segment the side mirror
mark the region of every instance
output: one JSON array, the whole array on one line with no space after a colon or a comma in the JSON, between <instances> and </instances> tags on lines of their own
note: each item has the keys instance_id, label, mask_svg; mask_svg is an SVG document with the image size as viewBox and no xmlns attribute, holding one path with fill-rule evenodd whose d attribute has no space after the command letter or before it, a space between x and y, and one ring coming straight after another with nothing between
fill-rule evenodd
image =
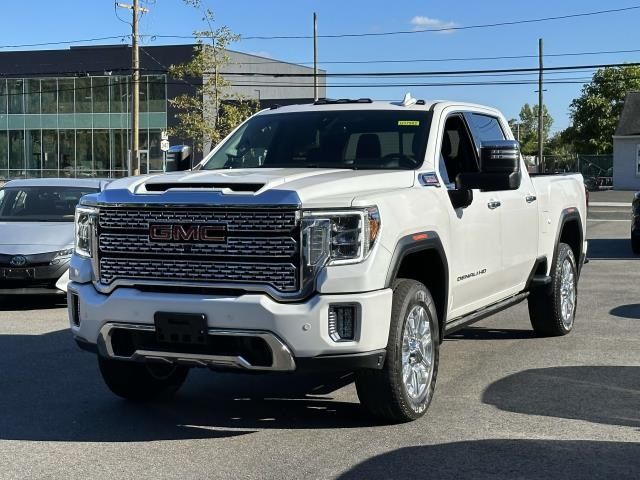
<instances>
[{"instance_id":1,"label":"side mirror","mask_svg":"<svg viewBox=\"0 0 640 480\"><path fill-rule=\"evenodd\" d=\"M482 143L480 155L480 173L460 173L456 179L456 185L458 189L480 189L486 191L513 190L519 188L521 180L520 161L520 151L518 142L511 140L496 140Z\"/></svg>"},{"instance_id":2,"label":"side mirror","mask_svg":"<svg viewBox=\"0 0 640 480\"><path fill-rule=\"evenodd\" d=\"M455 209L468 207L473 201L473 191L470 189L458 189L456 190L449 190L448 192L453 208Z\"/></svg>"}]
</instances>

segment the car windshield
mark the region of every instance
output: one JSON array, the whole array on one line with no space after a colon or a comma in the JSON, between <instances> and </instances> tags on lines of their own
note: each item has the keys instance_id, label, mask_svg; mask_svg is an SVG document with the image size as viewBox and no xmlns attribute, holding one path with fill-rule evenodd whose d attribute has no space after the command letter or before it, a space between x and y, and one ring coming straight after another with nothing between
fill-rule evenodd
<instances>
[{"instance_id":1,"label":"car windshield","mask_svg":"<svg viewBox=\"0 0 640 480\"><path fill-rule=\"evenodd\" d=\"M334 168L357 169L414 169L420 166L424 158L431 113L426 111L406 110L332 110L258 115L250 119L203 162L202 169L261 168Z\"/></svg>"},{"instance_id":2,"label":"car windshield","mask_svg":"<svg viewBox=\"0 0 640 480\"><path fill-rule=\"evenodd\" d=\"M58 222L73 221L76 206L83 195L99 192L97 188L77 187L31 186L27 187L11 187L0 189L0 221L11 221L34 222L45 221Z\"/></svg>"}]
</instances>

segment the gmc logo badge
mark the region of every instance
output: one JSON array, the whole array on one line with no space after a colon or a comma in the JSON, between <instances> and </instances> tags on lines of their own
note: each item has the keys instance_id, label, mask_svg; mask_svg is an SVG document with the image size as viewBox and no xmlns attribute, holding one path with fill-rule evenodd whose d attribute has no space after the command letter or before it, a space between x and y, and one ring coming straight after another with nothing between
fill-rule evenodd
<instances>
[{"instance_id":1,"label":"gmc logo badge","mask_svg":"<svg viewBox=\"0 0 640 480\"><path fill-rule=\"evenodd\" d=\"M226 225L222 224L209 225L205 224L153 224L149 226L149 240L159 242L205 243L224 242L226 239Z\"/></svg>"}]
</instances>

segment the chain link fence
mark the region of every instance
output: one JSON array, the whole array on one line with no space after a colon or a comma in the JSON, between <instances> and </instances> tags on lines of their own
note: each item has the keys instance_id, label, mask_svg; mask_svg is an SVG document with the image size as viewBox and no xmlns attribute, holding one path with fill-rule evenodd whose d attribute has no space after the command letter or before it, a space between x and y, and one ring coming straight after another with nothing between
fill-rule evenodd
<instances>
[{"instance_id":1,"label":"chain link fence","mask_svg":"<svg viewBox=\"0 0 640 480\"><path fill-rule=\"evenodd\" d=\"M594 155L580 154L579 155L557 156L545 156L545 173L573 172L582 174L585 180L585 184L589 190L594 190L612 188L613 184L613 154L592 154Z\"/></svg>"}]
</instances>

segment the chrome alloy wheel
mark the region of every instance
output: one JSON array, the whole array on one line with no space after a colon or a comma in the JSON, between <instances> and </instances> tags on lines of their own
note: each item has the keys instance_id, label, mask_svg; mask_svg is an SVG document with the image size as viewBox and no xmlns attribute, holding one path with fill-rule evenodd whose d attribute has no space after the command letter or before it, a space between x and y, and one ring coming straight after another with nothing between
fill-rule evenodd
<instances>
[{"instance_id":1,"label":"chrome alloy wheel","mask_svg":"<svg viewBox=\"0 0 640 480\"><path fill-rule=\"evenodd\" d=\"M415 304L408 313L404 327L402 341L402 377L406 393L413 402L421 403L427 395L433 373L434 353L434 346L428 314L424 306Z\"/></svg>"},{"instance_id":2,"label":"chrome alloy wheel","mask_svg":"<svg viewBox=\"0 0 640 480\"><path fill-rule=\"evenodd\" d=\"M561 302L561 315L564 326L567 330L570 329L573 323L576 299L575 278L572 264L569 258L565 258L562 264L561 271L560 298Z\"/></svg>"}]
</instances>

